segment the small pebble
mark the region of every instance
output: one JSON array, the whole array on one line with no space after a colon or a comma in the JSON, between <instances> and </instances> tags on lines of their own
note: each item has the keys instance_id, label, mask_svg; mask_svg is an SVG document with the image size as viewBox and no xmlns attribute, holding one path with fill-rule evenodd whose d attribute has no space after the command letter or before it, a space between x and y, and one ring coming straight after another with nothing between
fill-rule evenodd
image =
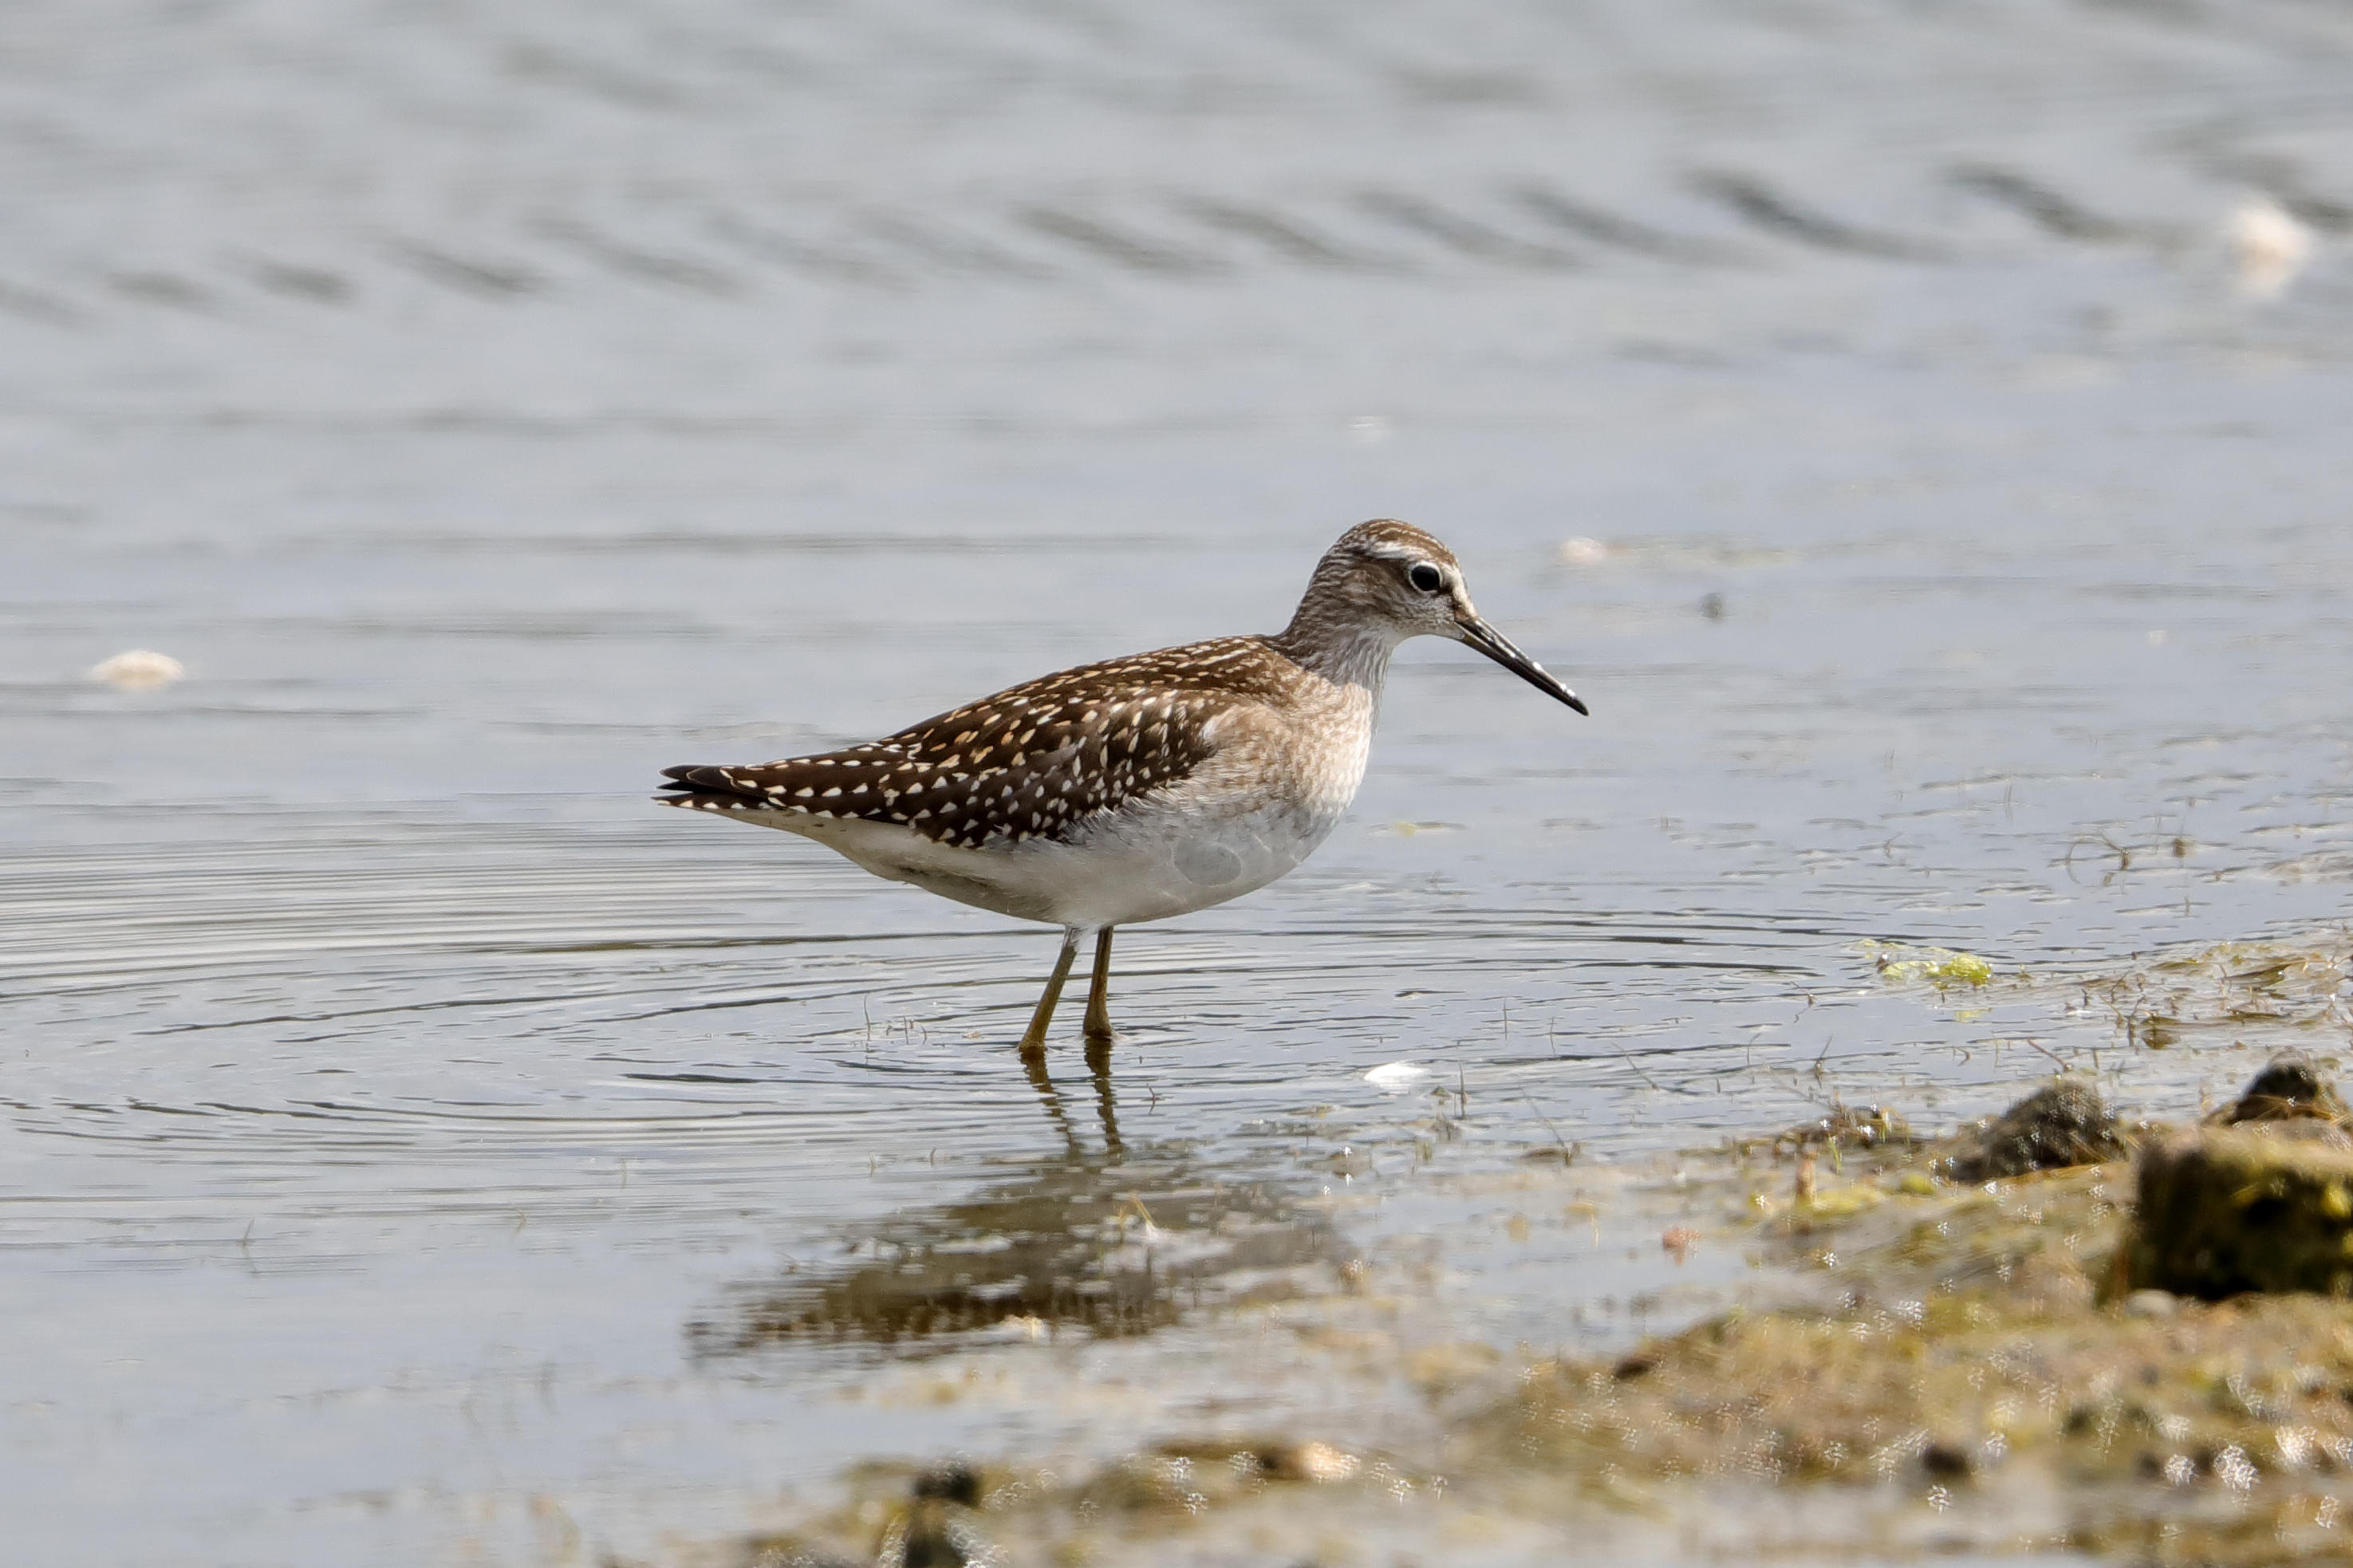
<instances>
[{"instance_id":1,"label":"small pebble","mask_svg":"<svg viewBox=\"0 0 2353 1568\"><path fill-rule=\"evenodd\" d=\"M2171 1292L2157 1289L2141 1289L2131 1292L2124 1299L2123 1309L2127 1316L2145 1319L2164 1319L2174 1315L2179 1305L2179 1298Z\"/></svg>"},{"instance_id":2,"label":"small pebble","mask_svg":"<svg viewBox=\"0 0 2353 1568\"><path fill-rule=\"evenodd\" d=\"M1967 1448L1950 1442L1935 1442L1928 1445L1920 1455L1920 1466L1928 1475L1950 1479L1968 1477L1976 1468L1973 1457Z\"/></svg>"},{"instance_id":3,"label":"small pebble","mask_svg":"<svg viewBox=\"0 0 2353 1568\"><path fill-rule=\"evenodd\" d=\"M913 1483L912 1497L918 1499L939 1499L969 1508L978 1507L980 1501L981 1481L977 1471L968 1465L952 1464L920 1474Z\"/></svg>"},{"instance_id":4,"label":"small pebble","mask_svg":"<svg viewBox=\"0 0 2353 1568\"><path fill-rule=\"evenodd\" d=\"M1360 1466L1356 1458L1326 1443L1313 1440L1294 1445L1261 1450L1256 1458L1263 1472L1271 1479L1324 1484L1344 1480L1355 1476Z\"/></svg>"}]
</instances>

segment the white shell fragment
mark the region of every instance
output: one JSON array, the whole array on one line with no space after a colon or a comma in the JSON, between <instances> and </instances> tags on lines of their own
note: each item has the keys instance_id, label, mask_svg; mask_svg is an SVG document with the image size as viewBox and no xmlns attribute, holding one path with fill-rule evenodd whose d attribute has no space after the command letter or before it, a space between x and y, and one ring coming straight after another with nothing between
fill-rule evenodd
<instances>
[{"instance_id":1,"label":"white shell fragment","mask_svg":"<svg viewBox=\"0 0 2353 1568\"><path fill-rule=\"evenodd\" d=\"M2314 231L2268 196L2256 195L2241 204L2229 219L2225 230L2242 292L2260 300L2279 296L2309 262L2316 242Z\"/></svg>"},{"instance_id":2,"label":"white shell fragment","mask_svg":"<svg viewBox=\"0 0 2353 1568\"><path fill-rule=\"evenodd\" d=\"M182 663L170 656L150 649L131 649L110 658L91 668L89 676L123 689L152 689L166 686L183 678L185 672Z\"/></svg>"},{"instance_id":3,"label":"white shell fragment","mask_svg":"<svg viewBox=\"0 0 2353 1568\"><path fill-rule=\"evenodd\" d=\"M1430 1069L1411 1062L1398 1061L1376 1066L1364 1074L1365 1080L1384 1093L1392 1095L1405 1092L1416 1084L1430 1076Z\"/></svg>"}]
</instances>

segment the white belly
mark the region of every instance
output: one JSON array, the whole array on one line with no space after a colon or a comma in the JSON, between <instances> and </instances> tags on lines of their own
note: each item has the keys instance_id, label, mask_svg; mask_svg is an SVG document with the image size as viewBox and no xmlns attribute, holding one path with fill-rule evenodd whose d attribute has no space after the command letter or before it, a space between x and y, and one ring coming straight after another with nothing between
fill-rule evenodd
<instances>
[{"instance_id":1,"label":"white belly","mask_svg":"<svg viewBox=\"0 0 2353 1568\"><path fill-rule=\"evenodd\" d=\"M1286 806L1217 814L1178 805L1128 813L1111 819L1071 844L1036 844L1035 875L1054 888L1057 923L1097 927L1167 918L1206 909L1262 888L1297 868L1330 835L1341 813L1311 815Z\"/></svg>"},{"instance_id":2,"label":"white belly","mask_svg":"<svg viewBox=\"0 0 2353 1568\"><path fill-rule=\"evenodd\" d=\"M1105 819L1069 844L1041 838L974 850L940 845L898 825L748 812L738 818L795 832L822 843L874 874L1015 918L1090 929L1171 917L1206 909L1262 888L1295 868L1327 837L1342 814L1282 807L1217 811L1182 801L1136 809Z\"/></svg>"}]
</instances>

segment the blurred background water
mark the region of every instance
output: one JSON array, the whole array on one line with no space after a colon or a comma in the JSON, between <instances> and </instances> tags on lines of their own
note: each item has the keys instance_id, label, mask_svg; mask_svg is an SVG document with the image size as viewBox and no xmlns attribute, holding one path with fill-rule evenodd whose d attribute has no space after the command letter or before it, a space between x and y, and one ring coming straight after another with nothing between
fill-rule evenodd
<instances>
[{"instance_id":1,"label":"blurred background water","mask_svg":"<svg viewBox=\"0 0 2353 1568\"><path fill-rule=\"evenodd\" d=\"M1218 1303L1453 1228L1451 1331L1538 1345L1622 1339L1708 1280L1575 1229L1519 1247L1468 1242L1466 1181L1550 1143L1637 1160L1869 1100L1931 1123L1988 1109L2053 1061L2097 1068L2127 1104L2178 1112L2244 1068L2223 1047L2140 1051L2060 983L2155 949L2341 921L2353 848L2346 714L2353 396L2353 14L2320 0L1604 0L1553 5L645 4L19 3L0 15L0 1512L26 1561L160 1564L651 1560L873 1456L1116 1444L1210 1415L1276 1423L1342 1397L1277 1343L1217 1330ZM869 879L808 845L653 809L645 786L667 763L761 760L869 736L1063 663L1282 622L1321 547L1367 515L1418 521L1461 553L1482 610L1593 704L1580 721L1459 648L1408 647L1354 818L1303 872L1246 901L1123 938L1113 1079L1090 1084L1066 1039L1041 1096L1009 1050L1051 956L1051 936ZM2044 981L1974 1004L1876 978L1866 940L1952 944ZM1107 1261L1137 1200L1181 1246L1141 1286ZM183 661L184 680L126 691L85 672L142 646ZM937 1399L911 1368L948 1349L998 1394Z\"/></svg>"}]
</instances>

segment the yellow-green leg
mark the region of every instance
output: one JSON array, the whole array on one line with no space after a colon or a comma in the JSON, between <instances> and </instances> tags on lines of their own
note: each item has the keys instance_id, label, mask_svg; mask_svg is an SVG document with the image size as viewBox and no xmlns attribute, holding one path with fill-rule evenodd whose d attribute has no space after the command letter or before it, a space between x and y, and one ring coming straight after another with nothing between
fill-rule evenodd
<instances>
[{"instance_id":1,"label":"yellow-green leg","mask_svg":"<svg viewBox=\"0 0 2353 1568\"><path fill-rule=\"evenodd\" d=\"M1111 1050L1114 1037L1108 1013L1108 992L1112 928L1106 926L1097 933L1092 984L1083 1025L1087 1065L1097 1077L1105 1100L1106 1123L1109 1127L1109 1072ZM1114 1149L1117 1142L1115 1131L1110 1134Z\"/></svg>"},{"instance_id":2,"label":"yellow-green leg","mask_svg":"<svg viewBox=\"0 0 2353 1568\"><path fill-rule=\"evenodd\" d=\"M1024 1058L1042 1056L1047 1032L1077 952L1081 932L1076 927L1065 930L1057 963L1018 1047Z\"/></svg>"},{"instance_id":3,"label":"yellow-green leg","mask_svg":"<svg viewBox=\"0 0 2353 1568\"><path fill-rule=\"evenodd\" d=\"M1106 927L1097 933L1091 990L1084 1018L1083 1033L1090 1044L1109 1044L1114 1036L1108 1012L1108 989L1113 928Z\"/></svg>"}]
</instances>

